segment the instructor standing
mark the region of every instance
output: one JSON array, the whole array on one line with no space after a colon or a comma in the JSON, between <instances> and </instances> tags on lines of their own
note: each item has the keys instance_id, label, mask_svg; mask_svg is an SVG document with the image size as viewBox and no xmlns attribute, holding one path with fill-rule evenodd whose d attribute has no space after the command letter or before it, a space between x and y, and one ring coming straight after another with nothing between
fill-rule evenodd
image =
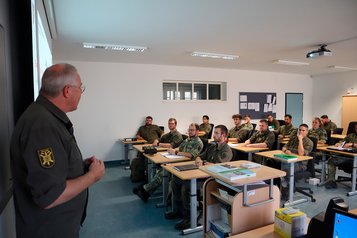
<instances>
[{"instance_id":1,"label":"instructor standing","mask_svg":"<svg viewBox=\"0 0 357 238\"><path fill-rule=\"evenodd\" d=\"M87 188L102 178L105 169L102 161L95 158L94 156L83 161L82 156L73 134L73 126L66 113L76 110L82 94L85 89L75 67L68 64L56 64L46 69L42 78L42 85L37 99L26 110L18 121L13 134L11 144L11 162L14 187L14 200L16 216L16 229L18 238L27 237L56 237L67 238L78 237L80 225L84 221L88 194Z\"/></svg>"}]
</instances>

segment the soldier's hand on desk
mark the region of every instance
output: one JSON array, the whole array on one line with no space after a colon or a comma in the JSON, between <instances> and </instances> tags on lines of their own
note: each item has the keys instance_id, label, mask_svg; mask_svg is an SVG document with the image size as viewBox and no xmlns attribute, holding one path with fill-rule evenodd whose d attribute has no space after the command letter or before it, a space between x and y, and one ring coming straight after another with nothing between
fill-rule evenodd
<instances>
[{"instance_id":1,"label":"soldier's hand on desk","mask_svg":"<svg viewBox=\"0 0 357 238\"><path fill-rule=\"evenodd\" d=\"M279 136L278 134L278 138L281 139L284 137L284 136L280 134Z\"/></svg>"},{"instance_id":2,"label":"soldier's hand on desk","mask_svg":"<svg viewBox=\"0 0 357 238\"><path fill-rule=\"evenodd\" d=\"M289 155L293 153L289 150L285 150L284 153Z\"/></svg>"},{"instance_id":3,"label":"soldier's hand on desk","mask_svg":"<svg viewBox=\"0 0 357 238\"><path fill-rule=\"evenodd\" d=\"M159 142L156 138L152 144L152 146L158 146Z\"/></svg>"},{"instance_id":4,"label":"soldier's hand on desk","mask_svg":"<svg viewBox=\"0 0 357 238\"><path fill-rule=\"evenodd\" d=\"M195 160L195 165L198 166L203 166L203 162L201 158L199 157L198 156Z\"/></svg>"},{"instance_id":5,"label":"soldier's hand on desk","mask_svg":"<svg viewBox=\"0 0 357 238\"><path fill-rule=\"evenodd\" d=\"M99 180L104 176L105 170L104 162L100 160L96 159L93 155L92 160L92 161L89 167L89 172L87 173L91 173L93 177L94 181L98 181Z\"/></svg>"}]
</instances>

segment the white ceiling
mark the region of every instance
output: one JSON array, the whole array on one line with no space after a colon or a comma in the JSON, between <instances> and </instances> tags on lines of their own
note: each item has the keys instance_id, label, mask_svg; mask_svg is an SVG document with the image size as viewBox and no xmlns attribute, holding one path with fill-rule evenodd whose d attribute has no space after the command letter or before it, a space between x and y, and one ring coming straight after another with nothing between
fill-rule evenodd
<instances>
[{"instance_id":1,"label":"white ceiling","mask_svg":"<svg viewBox=\"0 0 357 238\"><path fill-rule=\"evenodd\" d=\"M91 61L100 62L118 62L206 67L280 72L315 75L342 71L327 67L333 65L344 66L357 68L357 0L351 0L125 0L53 0L53 5L57 30L57 37L53 42L53 55L55 60ZM149 48L144 53L132 52L109 51L97 49L82 49L82 42L87 42L144 46ZM233 61L203 58L190 56L191 51L201 51L226 54L239 55L240 59ZM334 55L315 59L306 59L306 53L316 49L324 42ZM309 62L310 66L290 66L271 63L278 59L305 62Z\"/></svg>"}]
</instances>

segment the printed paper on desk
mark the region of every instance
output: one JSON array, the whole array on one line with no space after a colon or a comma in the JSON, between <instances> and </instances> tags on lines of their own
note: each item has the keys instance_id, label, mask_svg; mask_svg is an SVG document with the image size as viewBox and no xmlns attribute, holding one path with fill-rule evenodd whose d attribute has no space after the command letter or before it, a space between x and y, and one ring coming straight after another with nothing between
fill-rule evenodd
<instances>
[{"instance_id":1,"label":"printed paper on desk","mask_svg":"<svg viewBox=\"0 0 357 238\"><path fill-rule=\"evenodd\" d=\"M163 156L169 159L178 159L185 158L185 156L177 155L172 155L168 153L162 153Z\"/></svg>"}]
</instances>

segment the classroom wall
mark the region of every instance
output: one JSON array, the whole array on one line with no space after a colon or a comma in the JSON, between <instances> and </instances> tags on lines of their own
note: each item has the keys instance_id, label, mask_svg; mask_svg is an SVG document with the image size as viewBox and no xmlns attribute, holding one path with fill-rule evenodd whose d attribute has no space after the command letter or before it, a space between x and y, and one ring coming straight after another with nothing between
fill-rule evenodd
<instances>
[{"instance_id":1,"label":"classroom wall","mask_svg":"<svg viewBox=\"0 0 357 238\"><path fill-rule=\"evenodd\" d=\"M86 87L79 106L78 110L68 114L75 126L75 135L82 151L83 156L87 157L94 154L105 161L123 159L124 154L123 147L118 138L133 137L147 115L153 116L155 125L164 125L167 133L167 119L174 116L178 121L178 130L186 133L189 123L194 122L201 123L201 117L205 114L210 115L210 122L216 124L224 124L230 127L234 126L231 117L233 113L238 113L238 92L277 92L277 118L283 118L285 111L285 92L293 92L304 93L304 120L310 120L312 113L312 80L309 76L303 75L250 71L189 67L135 64L91 62L69 62L76 66ZM221 102L162 102L162 80L178 80L219 81L227 82L227 101Z\"/></svg>"},{"instance_id":2,"label":"classroom wall","mask_svg":"<svg viewBox=\"0 0 357 238\"><path fill-rule=\"evenodd\" d=\"M357 94L357 71L350 71L348 72L342 72L338 73L315 76L313 78L313 88L316 89L313 95L313 102L312 106L314 114L313 116L320 116L324 114L328 115L330 119L336 123L339 128L341 126L342 102L342 96L346 94L346 93L349 88L353 88Z\"/></svg>"}]
</instances>

